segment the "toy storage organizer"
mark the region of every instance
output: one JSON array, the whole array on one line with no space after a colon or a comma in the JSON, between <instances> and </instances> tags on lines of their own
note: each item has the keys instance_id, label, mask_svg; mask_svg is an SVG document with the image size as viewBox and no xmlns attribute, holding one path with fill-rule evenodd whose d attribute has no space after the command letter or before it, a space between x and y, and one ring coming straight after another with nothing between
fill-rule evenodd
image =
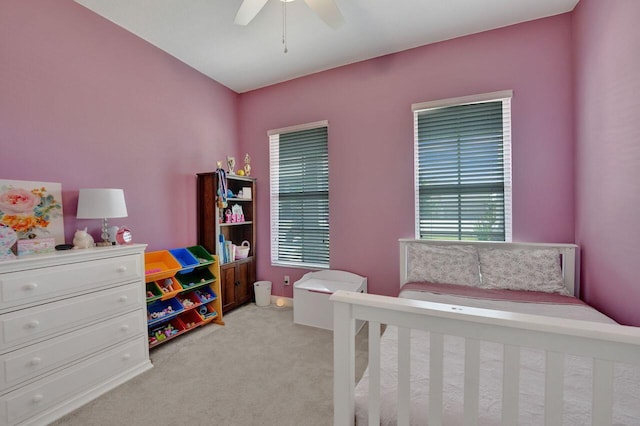
<instances>
[{"instance_id":1,"label":"toy storage organizer","mask_svg":"<svg viewBox=\"0 0 640 426\"><path fill-rule=\"evenodd\" d=\"M145 268L148 338L150 348L166 342L195 328L213 322L223 325L220 295L219 268L218 259L201 246L156 251L145 253Z\"/></svg>"}]
</instances>

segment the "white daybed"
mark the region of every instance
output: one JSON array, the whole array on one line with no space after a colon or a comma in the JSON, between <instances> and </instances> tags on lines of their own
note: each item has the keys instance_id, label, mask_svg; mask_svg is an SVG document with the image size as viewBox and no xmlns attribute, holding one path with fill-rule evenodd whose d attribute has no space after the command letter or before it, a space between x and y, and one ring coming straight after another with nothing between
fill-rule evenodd
<instances>
[{"instance_id":1,"label":"white daybed","mask_svg":"<svg viewBox=\"0 0 640 426\"><path fill-rule=\"evenodd\" d=\"M401 286L409 281L454 282L450 284L408 284L399 298L339 291L330 298L334 303L334 424L405 425L515 424L577 425L640 424L640 329L619 325L576 299L558 293L578 295L576 272L579 258L576 245L553 244L439 242L400 239ZM361 381L355 386L354 324L356 319L369 320L369 365ZM509 299L522 293L525 300L505 300L502 293ZM555 253L558 279L549 253ZM473 270L473 252L477 253L477 270ZM386 332L380 337L381 324L387 324ZM532 291L534 284L545 292Z\"/></svg>"}]
</instances>

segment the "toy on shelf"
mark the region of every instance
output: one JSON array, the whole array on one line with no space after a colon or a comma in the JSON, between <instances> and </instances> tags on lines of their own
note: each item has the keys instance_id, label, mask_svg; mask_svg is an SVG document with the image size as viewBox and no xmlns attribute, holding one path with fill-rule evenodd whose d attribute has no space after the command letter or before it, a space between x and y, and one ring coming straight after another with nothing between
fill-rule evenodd
<instances>
[{"instance_id":1,"label":"toy on shelf","mask_svg":"<svg viewBox=\"0 0 640 426\"><path fill-rule=\"evenodd\" d=\"M152 319L156 319L164 317L165 315L169 315L174 313L173 308L169 306L161 311L159 311L150 313L149 317Z\"/></svg>"},{"instance_id":2,"label":"toy on shelf","mask_svg":"<svg viewBox=\"0 0 640 426\"><path fill-rule=\"evenodd\" d=\"M87 228L84 228L84 230L77 230L74 235L73 242L74 249L84 249L92 247L95 245L93 237L87 232Z\"/></svg>"},{"instance_id":3,"label":"toy on shelf","mask_svg":"<svg viewBox=\"0 0 640 426\"><path fill-rule=\"evenodd\" d=\"M244 169L243 167L244 175L246 176L250 176L251 168L251 167L250 163L251 159L248 153L247 153L244 158Z\"/></svg>"},{"instance_id":4,"label":"toy on shelf","mask_svg":"<svg viewBox=\"0 0 640 426\"><path fill-rule=\"evenodd\" d=\"M183 306L186 310L195 308L201 305L202 301L195 291L193 291L181 295L178 297Z\"/></svg>"},{"instance_id":5,"label":"toy on shelf","mask_svg":"<svg viewBox=\"0 0 640 426\"><path fill-rule=\"evenodd\" d=\"M160 288L163 293L167 293L172 291L174 290L173 285L173 281L169 278L168 278L161 282L159 281L157 282L162 284L160 284Z\"/></svg>"}]
</instances>

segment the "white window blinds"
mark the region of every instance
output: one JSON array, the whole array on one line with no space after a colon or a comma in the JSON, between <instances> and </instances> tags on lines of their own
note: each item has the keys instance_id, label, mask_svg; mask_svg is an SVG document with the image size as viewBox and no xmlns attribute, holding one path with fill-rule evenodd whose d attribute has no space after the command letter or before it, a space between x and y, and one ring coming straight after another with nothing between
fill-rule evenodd
<instances>
[{"instance_id":1,"label":"white window blinds","mask_svg":"<svg viewBox=\"0 0 640 426\"><path fill-rule=\"evenodd\" d=\"M511 241L511 140L510 105L511 91L489 94L414 105L415 145L416 238L434 239Z\"/></svg>"},{"instance_id":2,"label":"white window blinds","mask_svg":"<svg viewBox=\"0 0 640 426\"><path fill-rule=\"evenodd\" d=\"M270 144L271 214L271 254L272 264L311 267L329 267L329 187L328 164L328 131L326 121L293 128L269 132Z\"/></svg>"}]
</instances>

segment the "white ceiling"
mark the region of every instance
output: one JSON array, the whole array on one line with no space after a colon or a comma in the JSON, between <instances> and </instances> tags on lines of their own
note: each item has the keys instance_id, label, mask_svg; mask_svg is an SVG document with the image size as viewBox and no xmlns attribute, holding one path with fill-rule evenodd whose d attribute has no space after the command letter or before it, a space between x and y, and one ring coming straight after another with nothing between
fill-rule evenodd
<instances>
[{"instance_id":1,"label":"white ceiling","mask_svg":"<svg viewBox=\"0 0 640 426\"><path fill-rule=\"evenodd\" d=\"M302 0L287 3L287 27L288 53L284 53L282 42L282 3L278 0L269 0L262 10L248 26L234 25L234 17L243 0L75 0L79 3L144 39L220 83L239 93L328 69L448 39L571 11L580 0L335 0L346 22L338 29L329 28Z\"/></svg>"}]
</instances>

